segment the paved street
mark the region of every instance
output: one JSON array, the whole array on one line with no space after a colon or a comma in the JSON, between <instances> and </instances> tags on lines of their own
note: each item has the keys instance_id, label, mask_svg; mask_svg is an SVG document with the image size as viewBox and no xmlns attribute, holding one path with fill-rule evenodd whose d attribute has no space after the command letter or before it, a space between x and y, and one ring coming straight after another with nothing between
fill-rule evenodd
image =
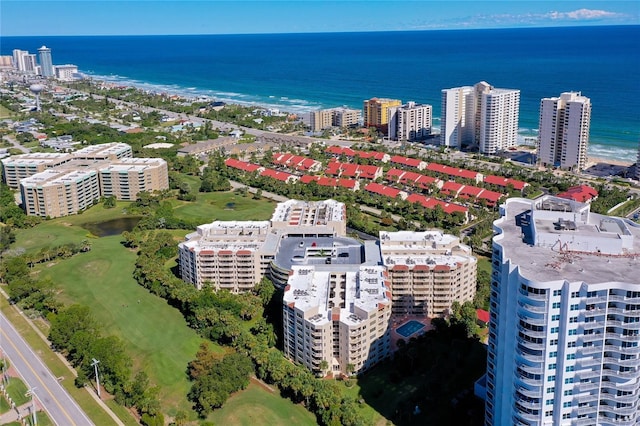
<instances>
[{"instance_id":1,"label":"paved street","mask_svg":"<svg viewBox=\"0 0 640 426\"><path fill-rule=\"evenodd\" d=\"M0 313L0 346L10 361L13 368L17 370L22 377L26 385L35 389L35 393L39 402L45 409L50 418L58 425L70 426L74 425L83 426L93 424L67 392L14 328L4 315Z\"/></svg>"}]
</instances>

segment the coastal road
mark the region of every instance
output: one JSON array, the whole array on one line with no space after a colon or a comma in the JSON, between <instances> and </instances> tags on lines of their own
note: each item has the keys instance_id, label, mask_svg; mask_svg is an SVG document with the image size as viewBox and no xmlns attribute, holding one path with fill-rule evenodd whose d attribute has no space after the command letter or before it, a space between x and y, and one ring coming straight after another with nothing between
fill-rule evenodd
<instances>
[{"instance_id":1,"label":"coastal road","mask_svg":"<svg viewBox=\"0 0 640 426\"><path fill-rule=\"evenodd\" d=\"M77 426L94 425L80 408L75 401L60 384L55 377L28 345L4 315L0 313L0 346L12 365L22 377L26 385L31 388L35 388L35 394L39 403L43 406L49 417L57 426Z\"/></svg>"}]
</instances>

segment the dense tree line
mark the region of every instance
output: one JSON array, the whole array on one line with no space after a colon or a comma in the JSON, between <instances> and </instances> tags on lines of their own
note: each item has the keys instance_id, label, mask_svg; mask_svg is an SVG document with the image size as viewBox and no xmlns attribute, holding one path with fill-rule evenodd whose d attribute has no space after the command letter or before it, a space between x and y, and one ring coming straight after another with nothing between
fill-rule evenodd
<instances>
[{"instance_id":1,"label":"dense tree line","mask_svg":"<svg viewBox=\"0 0 640 426\"><path fill-rule=\"evenodd\" d=\"M0 222L9 227L22 228L29 228L41 222L40 218L36 216L27 216L23 209L20 208L16 203L14 193L6 184L0 182Z\"/></svg>"},{"instance_id":2,"label":"dense tree line","mask_svg":"<svg viewBox=\"0 0 640 426\"><path fill-rule=\"evenodd\" d=\"M336 382L316 378L306 367L293 364L285 358L281 352L274 347L275 337L273 326L265 317L264 308L273 303L278 313L281 308L281 293L277 293L269 280L263 279L255 288L253 292L235 295L225 291L214 292L210 289L197 290L176 277L162 265L175 254L175 243L169 234L161 232L145 232L127 236L127 242L139 248L134 276L140 284L162 297L181 310L190 325L203 336L234 349L234 363L245 366L244 358L250 362L257 377L280 388L282 394L297 402L304 402L307 408L317 416L319 422L324 425L360 425L365 423L357 412L357 401L343 395L342 389ZM245 369L234 370L223 361L216 359L216 373L212 376L202 374L214 357L202 350L196 359L189 364L188 371L194 382L189 396L199 414L204 415L224 402L226 394L242 388ZM229 373L233 378L220 389L215 389L215 384L224 379L213 380L221 370ZM246 321L255 320L253 326L249 327Z\"/></svg>"},{"instance_id":3,"label":"dense tree line","mask_svg":"<svg viewBox=\"0 0 640 426\"><path fill-rule=\"evenodd\" d=\"M147 424L158 422L163 425L163 417L160 411L160 404L157 398L159 388L150 385L148 377L144 371L140 371L133 378L131 373L132 360L126 353L124 342L115 336L103 336L102 328L91 314L88 306L72 305L49 315L50 329L48 337L53 348L63 354L76 369L78 374L75 381L77 387L82 387L88 383L90 377L95 379L94 367L92 363L94 359L100 360L98 366L100 383L107 392L114 395L119 403L128 407L136 407L140 415L146 415Z\"/></svg>"},{"instance_id":4,"label":"dense tree line","mask_svg":"<svg viewBox=\"0 0 640 426\"><path fill-rule=\"evenodd\" d=\"M32 309L37 311L44 315L50 312L56 312L60 307L60 303L55 300L55 292L53 287L53 283L49 280L35 279L30 275L30 271L25 256L14 256L3 259L0 265L0 279L7 283L7 288L11 302L16 303L23 309Z\"/></svg>"}]
</instances>

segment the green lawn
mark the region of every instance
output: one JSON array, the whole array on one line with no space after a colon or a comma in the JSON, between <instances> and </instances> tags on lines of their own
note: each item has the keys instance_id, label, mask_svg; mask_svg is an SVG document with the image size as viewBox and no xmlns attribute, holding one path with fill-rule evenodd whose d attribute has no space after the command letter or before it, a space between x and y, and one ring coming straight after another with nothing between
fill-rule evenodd
<instances>
[{"instance_id":1,"label":"green lawn","mask_svg":"<svg viewBox=\"0 0 640 426\"><path fill-rule=\"evenodd\" d=\"M217 425L241 426L270 425L268 426L313 425L317 424L315 417L302 406L293 403L289 400L282 398L277 391L272 393L256 383L252 382L246 390L237 393L230 397L221 409L216 410L207 419Z\"/></svg>"},{"instance_id":2,"label":"green lawn","mask_svg":"<svg viewBox=\"0 0 640 426\"><path fill-rule=\"evenodd\" d=\"M30 397L25 395L29 389L27 387L21 379L14 377L10 377L8 383L6 386L7 391L9 396L17 406L19 406L25 403L30 401Z\"/></svg>"},{"instance_id":3,"label":"green lawn","mask_svg":"<svg viewBox=\"0 0 640 426\"><path fill-rule=\"evenodd\" d=\"M196 332L188 327L181 313L167 304L165 300L151 294L132 278L136 254L120 245L120 236L111 236L92 240L92 250L50 266L46 265L41 269L40 276L51 278L62 291L58 297L67 304L78 303L90 307L95 318L103 325L106 333L115 335L124 340L138 368L145 368L152 382L161 387L161 399L164 407L191 408L185 397L190 385L185 375L186 364L193 359L201 341Z\"/></svg>"},{"instance_id":4,"label":"green lawn","mask_svg":"<svg viewBox=\"0 0 640 426\"><path fill-rule=\"evenodd\" d=\"M5 107L0 105L0 119L10 118L12 114L12 112L8 109Z\"/></svg>"},{"instance_id":5,"label":"green lawn","mask_svg":"<svg viewBox=\"0 0 640 426\"><path fill-rule=\"evenodd\" d=\"M8 402L5 398L5 397L0 395L0 414L6 413L10 408L10 406Z\"/></svg>"},{"instance_id":6,"label":"green lawn","mask_svg":"<svg viewBox=\"0 0 640 426\"><path fill-rule=\"evenodd\" d=\"M266 199L258 200L254 200L251 195L246 197L230 191L230 192L197 193L197 202L178 202L174 210L175 216L187 220L191 220L201 223L209 223L215 220L266 220L270 219L276 206L275 202Z\"/></svg>"}]
</instances>

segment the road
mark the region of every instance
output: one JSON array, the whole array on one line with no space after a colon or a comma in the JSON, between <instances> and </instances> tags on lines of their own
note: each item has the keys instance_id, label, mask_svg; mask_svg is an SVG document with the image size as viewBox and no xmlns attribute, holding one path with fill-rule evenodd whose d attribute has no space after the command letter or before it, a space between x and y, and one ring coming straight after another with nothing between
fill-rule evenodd
<instances>
[{"instance_id":1,"label":"road","mask_svg":"<svg viewBox=\"0 0 640 426\"><path fill-rule=\"evenodd\" d=\"M4 315L0 313L0 346L10 361L12 366L18 371L27 386L34 388L37 399L44 408L50 418L57 426L76 426L94 425L91 421L67 392L60 384L55 377L14 328Z\"/></svg>"},{"instance_id":2,"label":"road","mask_svg":"<svg viewBox=\"0 0 640 426\"><path fill-rule=\"evenodd\" d=\"M27 148L21 145L17 140L12 137L8 135L6 135L2 138L9 142L14 146L12 147L21 151L21 152L25 154L30 153L30 149Z\"/></svg>"}]
</instances>

